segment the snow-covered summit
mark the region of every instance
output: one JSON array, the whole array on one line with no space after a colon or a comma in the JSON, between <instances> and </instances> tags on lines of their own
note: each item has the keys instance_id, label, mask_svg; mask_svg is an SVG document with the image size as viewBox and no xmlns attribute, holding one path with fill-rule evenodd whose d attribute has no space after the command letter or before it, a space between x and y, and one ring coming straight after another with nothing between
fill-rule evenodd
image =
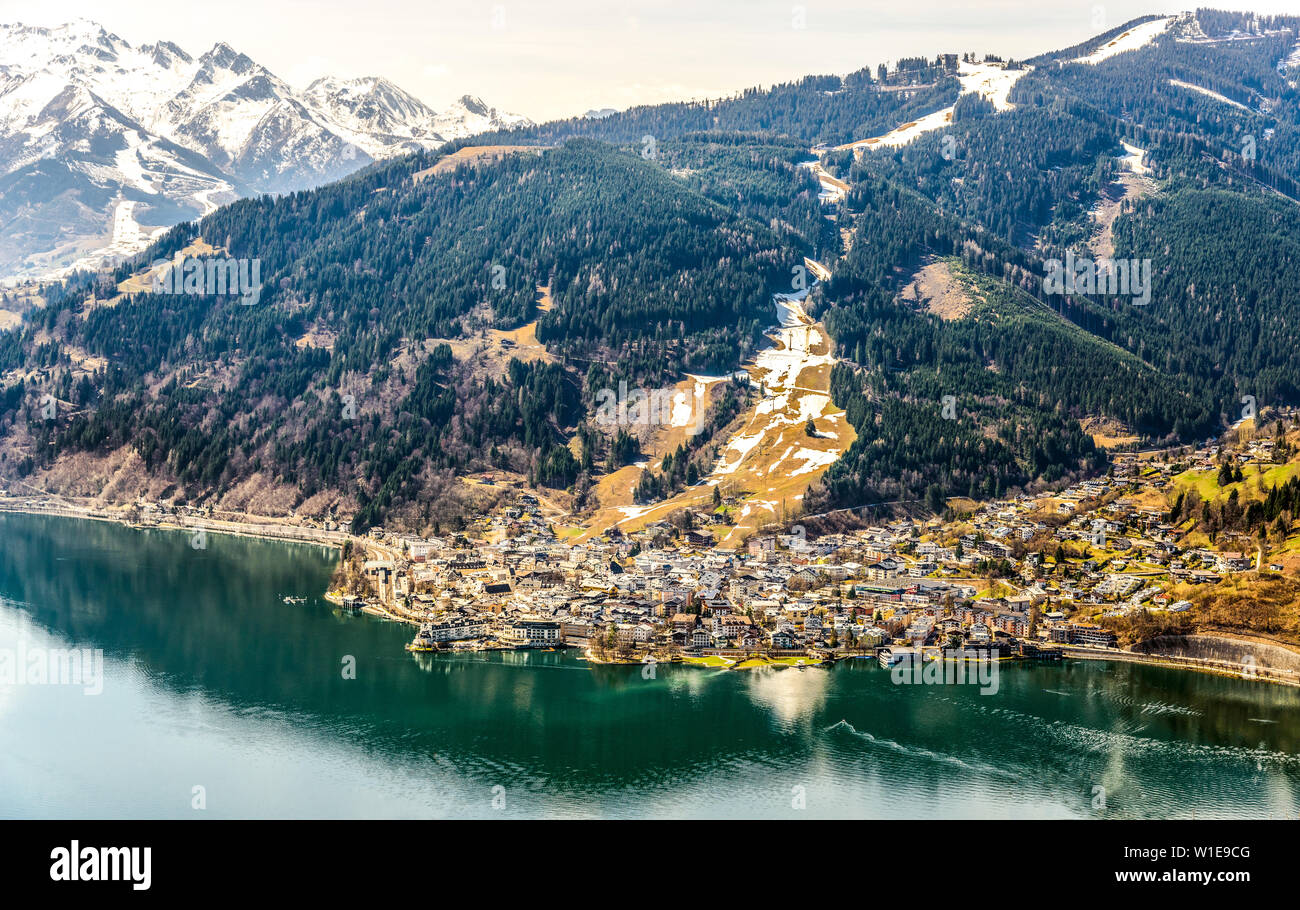
<instances>
[{"instance_id":1,"label":"snow-covered summit","mask_svg":"<svg viewBox=\"0 0 1300 910\"><path fill-rule=\"evenodd\" d=\"M246 194L297 190L337 179L371 161L484 131L529 122L466 96L439 113L380 76L347 80L323 76L300 93L261 64L223 41L195 56L169 40L135 46L86 18L55 27L0 24L0 245L0 277L43 274L74 264L92 265L97 253L125 254L145 244L158 231Z\"/></svg>"}]
</instances>

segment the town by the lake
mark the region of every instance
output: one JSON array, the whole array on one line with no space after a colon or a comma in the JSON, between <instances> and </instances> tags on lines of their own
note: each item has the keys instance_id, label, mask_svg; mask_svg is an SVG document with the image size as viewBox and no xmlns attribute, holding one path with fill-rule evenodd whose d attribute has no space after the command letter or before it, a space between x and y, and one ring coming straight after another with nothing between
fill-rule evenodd
<instances>
[{"instance_id":1,"label":"town by the lake","mask_svg":"<svg viewBox=\"0 0 1300 910\"><path fill-rule=\"evenodd\" d=\"M887 668L943 660L1119 660L1149 662L1276 683L1300 684L1296 663L1262 636L1209 634L1196 593L1293 571L1300 557L1285 537L1249 550L1196 543L1167 513L1172 491L1225 480L1230 484L1288 469L1286 436L1260 436L1154 453L1116 454L1110 473L1053 491L988 502L947 518L896 518L817 535L802 524L753 533L739 546L724 550L704 527L717 518L691 509L626 533L616 525L587 540L573 541L534 490L515 480L482 475L474 483L502 487L501 506L454 533L422 536L376 527L359 536L342 530L347 519L270 524L224 519L208 510L137 503L126 520L138 526L173 526L189 530L197 547L210 531L324 541L340 548L342 557L326 597L343 610L410 624L414 635L407 649L417 653L570 648L592 664L673 664L735 669L767 667L805 669L845 659L873 658ZM52 498L15 496L11 490L0 501L1 509L101 517L111 514Z\"/></svg>"}]
</instances>

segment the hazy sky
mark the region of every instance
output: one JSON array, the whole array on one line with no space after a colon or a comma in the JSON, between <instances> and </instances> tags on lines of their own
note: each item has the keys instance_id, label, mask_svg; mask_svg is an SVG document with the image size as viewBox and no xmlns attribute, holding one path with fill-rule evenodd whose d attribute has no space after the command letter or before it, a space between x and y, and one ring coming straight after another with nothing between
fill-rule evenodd
<instances>
[{"instance_id":1,"label":"hazy sky","mask_svg":"<svg viewBox=\"0 0 1300 910\"><path fill-rule=\"evenodd\" d=\"M435 107L469 92L493 105L540 120L583 113L586 109L695 97L717 97L753 85L765 85L812 73L842 73L906 56L969 51L1020 57L1071 45L1138 15L1180 10L1140 0L703 0L319 0L204 0L42 0L0 0L0 22L52 25L80 17L93 19L133 44L169 39L196 56L222 39L299 88L323 73L345 76L383 75ZM1218 0L1213 6L1275 13L1300 11L1300 0Z\"/></svg>"}]
</instances>

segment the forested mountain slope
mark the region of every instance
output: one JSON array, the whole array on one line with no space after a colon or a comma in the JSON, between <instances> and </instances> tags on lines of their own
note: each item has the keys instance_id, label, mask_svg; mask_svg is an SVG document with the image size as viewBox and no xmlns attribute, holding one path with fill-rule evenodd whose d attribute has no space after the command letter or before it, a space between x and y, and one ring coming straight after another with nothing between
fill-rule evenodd
<instances>
[{"instance_id":1,"label":"forested mountain slope","mask_svg":"<svg viewBox=\"0 0 1300 910\"><path fill-rule=\"evenodd\" d=\"M569 449L566 441L583 418L581 371L552 362L514 364L503 377L483 377L434 339L458 339L536 319L537 287L550 286L549 307L537 330L559 357L622 365L624 380L655 383L686 371L727 369L753 349L770 314L770 290L786 282L803 255L796 232L778 233L699 194L653 161L584 139L557 148L431 174L434 156L417 156L373 169L320 191L237 202L193 226L179 227L138 261L109 276L86 276L50 290L48 303L22 331L0 336L4 370L48 384L73 413L67 420L24 420L32 448L15 467L24 474L71 452L135 448L149 471L165 471L189 491L230 490L257 473L300 488L305 499L322 490L352 492L367 522L395 500L415 499L437 470L458 472L493 463L564 488L602 452ZM263 289L255 305L207 294L115 293L117 286L154 260L198 244L259 261ZM351 395L358 414L345 419L342 395ZM109 365L88 374L87 361Z\"/></svg>"},{"instance_id":2,"label":"forested mountain slope","mask_svg":"<svg viewBox=\"0 0 1300 910\"><path fill-rule=\"evenodd\" d=\"M923 497L935 504L945 495L991 495L1033 479L1096 469L1101 459L1079 435L1082 417L1117 422L1142 445L1197 439L1238 419L1244 394L1268 404L1296 402L1300 357L1285 341L1300 319L1294 285L1295 239L1300 213L1291 184L1300 174L1291 148L1297 125L1296 51L1300 19L1244 19L1204 11L1195 18L1170 17L1150 44L1095 63L1076 62L1134 26L1130 22L1094 42L1042 58L1011 90L1012 111L998 112L974 97L959 100L950 127L920 136L902 149L826 156L827 166L853 186L845 204L855 223L851 248L818 296L827 326L857 370L837 374L837 402L850 409L860 440L829 473L815 504L840 505ZM1108 207L1119 212L1112 225L1113 258L1150 263L1149 299L1106 293L1048 293L1045 280L1051 259L1096 257L1101 216ZM964 271L994 279L961 319L942 319L903 300L910 281L935 257L954 257ZM959 420L943 421L939 402L946 393L965 403ZM996 314L1014 296L1018 315Z\"/></svg>"},{"instance_id":3,"label":"forested mountain slope","mask_svg":"<svg viewBox=\"0 0 1300 910\"><path fill-rule=\"evenodd\" d=\"M1105 469L1099 424L1135 445L1171 444L1215 433L1236 419L1241 396L1296 404L1300 357L1290 339L1297 320L1298 165L1297 18L1247 19L1205 11L1195 16L1137 20L1149 42L1110 56L1100 53L1136 23L1016 68L1007 106L961 88L957 55L904 61L894 70L816 77L718 102L662 105L492 135L493 156L461 159L468 142L382 164L317 191L239 201L173 233L113 275L83 275L44 292L46 303L21 329L0 334L0 475L50 481L77 459L138 458L151 492L253 508L356 514L358 527L381 521L421 525L455 514L456 477L495 466L587 503L593 478L634 456L636 444L592 423L598 388L671 385L688 373L728 373L753 357L773 319L772 294L798 282L805 255L830 269L806 301L836 342L832 395L854 426L858 440L805 500L807 509L914 500L939 510L948 496L990 496ZM187 250L260 261L261 292L255 305L209 295L138 293L151 262ZM1051 262L1110 257L1145 265L1146 289L1051 289ZM952 106L952 119L896 147L835 150L832 146L874 137ZM704 442L747 404L740 389L712 412ZM62 402L56 420L41 420L39 400L49 390ZM541 346L506 364L520 332ZM477 353L490 344L506 354L494 370Z\"/></svg>"}]
</instances>

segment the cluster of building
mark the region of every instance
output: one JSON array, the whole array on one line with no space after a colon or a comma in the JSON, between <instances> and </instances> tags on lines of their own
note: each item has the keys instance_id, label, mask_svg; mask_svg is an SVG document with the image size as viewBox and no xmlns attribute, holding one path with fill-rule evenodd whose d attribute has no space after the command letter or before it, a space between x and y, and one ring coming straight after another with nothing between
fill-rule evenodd
<instances>
[{"instance_id":1,"label":"cluster of building","mask_svg":"<svg viewBox=\"0 0 1300 910\"><path fill-rule=\"evenodd\" d=\"M535 501L526 495L477 530L495 532L496 543L471 537L419 538L373 530L370 537L386 558L368 559L364 568L385 611L421 625L430 640L452 647L544 647L565 644L621 654L792 652L830 654L880 647L894 642L994 644L1031 638L1039 599L1026 592L988 598L979 580L956 571L973 567L981 550L974 541L968 555L923 539L936 529L907 520L850 534L831 535L809 542L797 535L759 535L738 551L714 549L712 539L658 524L627 535L616 530L594 540L571 544L554 538L540 520Z\"/></svg>"},{"instance_id":2,"label":"cluster of building","mask_svg":"<svg viewBox=\"0 0 1300 910\"><path fill-rule=\"evenodd\" d=\"M525 494L456 537L420 538L373 529L369 537L387 558L370 559L365 568L386 611L425 626L433 640L455 647L575 645L613 654L798 652L831 655L901 643L964 647L987 645L1022 654L1061 645L1115 647L1117 635L1103 626L1105 618L1140 610L1189 611L1193 605L1169 593L1177 584L1217 582L1226 574L1259 568L1260 555L1183 546L1164 509L1142 504L1156 502L1181 470L1217 467L1222 453L1211 445L1168 461L1119 456L1112 473L1050 494L1024 495L984 504L955 522L903 520L808 541L803 534L758 534L738 550L717 549L710 534L657 523L630 533L613 530L596 539L575 543L556 538L532 495ZM1268 441L1233 457L1268 458Z\"/></svg>"},{"instance_id":3,"label":"cluster of building","mask_svg":"<svg viewBox=\"0 0 1300 910\"><path fill-rule=\"evenodd\" d=\"M601 655L798 653L830 656L896 644L999 648L1001 652L1041 654L1055 646L1114 647L1118 641L1107 620L1143 611L1191 612L1196 607L1176 592L1251 570L1287 571L1287 567L1256 552L1190 545L1165 508L1179 473L1189 470L1213 473L1227 463L1274 462L1275 440L1261 437L1226 451L1215 442L1162 457L1116 454L1112 473L1045 494L1022 495L985 503L951 521L903 519L809 540L804 533L760 533L735 550L716 548L712 534L660 522L626 533L617 528L578 543L556 536L535 495L524 492L455 535L424 537L374 528L365 539L368 596L334 599L419 624L423 641L450 648L579 646ZM210 510L140 503L137 523L213 521ZM53 508L58 503L8 497L19 508ZM332 523L315 525L317 533L345 534Z\"/></svg>"}]
</instances>

